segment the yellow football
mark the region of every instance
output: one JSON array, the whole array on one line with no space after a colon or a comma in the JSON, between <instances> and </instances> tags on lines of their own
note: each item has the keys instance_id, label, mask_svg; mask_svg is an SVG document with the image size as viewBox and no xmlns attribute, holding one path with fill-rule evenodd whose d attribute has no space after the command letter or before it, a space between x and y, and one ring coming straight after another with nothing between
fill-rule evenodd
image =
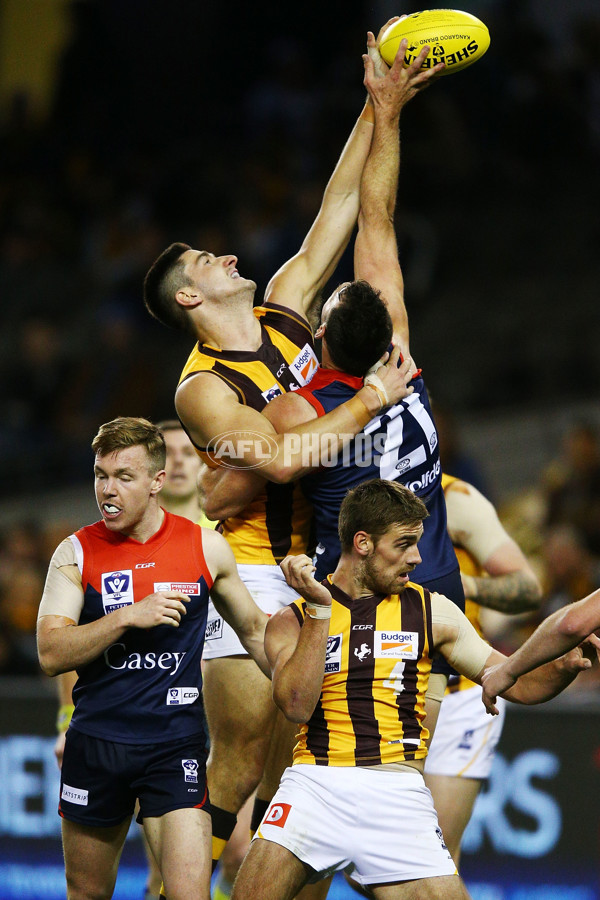
<instances>
[{"instance_id":1,"label":"yellow football","mask_svg":"<svg viewBox=\"0 0 600 900\"><path fill-rule=\"evenodd\" d=\"M430 68L439 62L445 62L445 67L440 74L448 74L462 70L482 57L489 47L490 37L488 29L484 23L476 17L464 11L449 9L430 9L414 13L391 25L381 37L379 49L382 57L388 65L392 65L402 39L406 38L409 42L404 57L404 66L410 65L426 43L432 48L423 64L424 69Z\"/></svg>"}]
</instances>

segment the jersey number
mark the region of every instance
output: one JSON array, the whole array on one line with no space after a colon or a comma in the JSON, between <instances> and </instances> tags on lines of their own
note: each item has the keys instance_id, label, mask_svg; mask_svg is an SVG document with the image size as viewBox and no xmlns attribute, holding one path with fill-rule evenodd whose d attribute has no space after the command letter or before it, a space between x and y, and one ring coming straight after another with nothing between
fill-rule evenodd
<instances>
[{"instance_id":1,"label":"jersey number","mask_svg":"<svg viewBox=\"0 0 600 900\"><path fill-rule=\"evenodd\" d=\"M405 689L403 681L404 677L405 662L401 661L401 662L396 663L390 674L390 677L382 682L383 686L386 687L391 688L396 695L400 694Z\"/></svg>"}]
</instances>

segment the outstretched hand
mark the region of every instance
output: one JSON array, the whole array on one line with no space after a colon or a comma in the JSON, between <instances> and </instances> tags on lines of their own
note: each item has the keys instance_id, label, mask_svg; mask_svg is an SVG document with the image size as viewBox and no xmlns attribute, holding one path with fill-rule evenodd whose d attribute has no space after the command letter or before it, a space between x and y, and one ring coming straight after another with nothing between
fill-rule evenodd
<instances>
[{"instance_id":1,"label":"outstretched hand","mask_svg":"<svg viewBox=\"0 0 600 900\"><path fill-rule=\"evenodd\" d=\"M375 107L389 112L390 116L398 116L404 105L418 92L426 87L440 74L444 67L444 62L427 69L421 69L431 48L426 44L416 57L408 66L404 67L404 57L408 44L407 38L402 40L391 68L382 75L385 64L381 58L373 34L368 32L367 54L362 55L365 69L364 84Z\"/></svg>"}]
</instances>

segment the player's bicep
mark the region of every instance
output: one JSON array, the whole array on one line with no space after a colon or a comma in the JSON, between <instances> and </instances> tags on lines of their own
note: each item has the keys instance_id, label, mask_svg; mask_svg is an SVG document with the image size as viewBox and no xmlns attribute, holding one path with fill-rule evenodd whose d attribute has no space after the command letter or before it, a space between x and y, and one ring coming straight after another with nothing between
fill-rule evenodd
<instances>
[{"instance_id":1,"label":"player's bicep","mask_svg":"<svg viewBox=\"0 0 600 900\"><path fill-rule=\"evenodd\" d=\"M221 379L208 373L199 373L183 381L176 392L175 404L178 415L184 423L196 445L201 448L206 447L212 439L228 431L251 431L269 434L274 433L274 429L261 413L241 403L235 391L223 383Z\"/></svg>"}]
</instances>

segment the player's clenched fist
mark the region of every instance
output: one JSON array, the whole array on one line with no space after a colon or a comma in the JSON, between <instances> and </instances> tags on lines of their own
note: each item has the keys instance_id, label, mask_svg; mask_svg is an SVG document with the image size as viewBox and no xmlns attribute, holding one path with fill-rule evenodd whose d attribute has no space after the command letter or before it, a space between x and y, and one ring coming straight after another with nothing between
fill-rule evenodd
<instances>
[{"instance_id":1,"label":"player's clenched fist","mask_svg":"<svg viewBox=\"0 0 600 900\"><path fill-rule=\"evenodd\" d=\"M312 576L316 568L309 557L305 555L287 556L280 565L288 584L301 595L304 599L312 601L321 605L331 605L332 600L330 592Z\"/></svg>"}]
</instances>

